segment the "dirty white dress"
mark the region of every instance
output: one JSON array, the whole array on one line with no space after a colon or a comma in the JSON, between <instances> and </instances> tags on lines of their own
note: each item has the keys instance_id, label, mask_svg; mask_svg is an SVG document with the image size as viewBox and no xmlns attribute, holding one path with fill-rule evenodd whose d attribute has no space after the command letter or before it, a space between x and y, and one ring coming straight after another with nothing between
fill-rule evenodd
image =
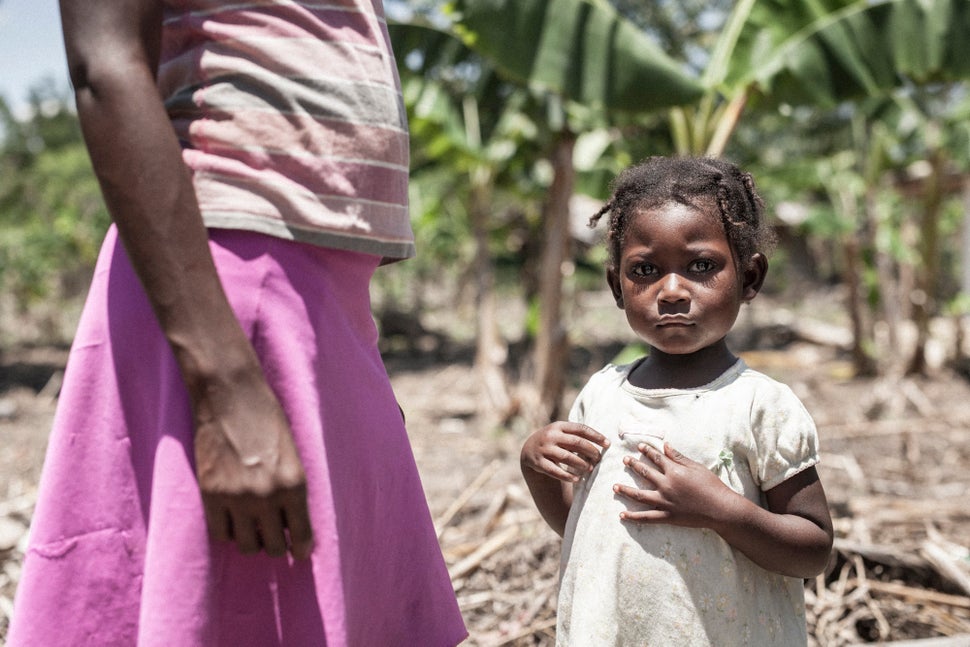
<instances>
[{"instance_id":1,"label":"dirty white dress","mask_svg":"<svg viewBox=\"0 0 970 647\"><path fill-rule=\"evenodd\" d=\"M711 530L620 522L619 515L630 503L613 495L613 483L635 484L635 476L621 463L624 456L638 454L637 445L643 441L661 448L664 440L686 456L710 467L728 486L764 507L764 492L818 462L816 425L790 388L750 368L741 360L710 384L698 388L646 390L632 386L627 379L634 365L606 367L591 378L574 405L569 419L591 426L612 442L596 469L576 486L575 497L564 534L557 632L559 645L668 646L803 645L807 642L802 580L771 573L754 564Z\"/></svg>"}]
</instances>

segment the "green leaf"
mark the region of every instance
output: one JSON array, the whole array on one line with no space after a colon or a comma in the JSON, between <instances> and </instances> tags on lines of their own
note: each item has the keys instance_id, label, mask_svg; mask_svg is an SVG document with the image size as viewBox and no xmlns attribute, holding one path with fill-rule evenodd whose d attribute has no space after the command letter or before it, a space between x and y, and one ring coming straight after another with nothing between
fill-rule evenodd
<instances>
[{"instance_id":1,"label":"green leaf","mask_svg":"<svg viewBox=\"0 0 970 647\"><path fill-rule=\"evenodd\" d=\"M493 62L506 74L531 87L559 95L568 100L604 109L645 112L694 101L702 95L701 85L635 26L604 3L595 3L588 0L460 0L454 3L461 33L467 45Z\"/></svg>"},{"instance_id":2,"label":"green leaf","mask_svg":"<svg viewBox=\"0 0 970 647\"><path fill-rule=\"evenodd\" d=\"M965 0L758 0L739 39L730 78L734 84L757 83L772 102L805 103L833 106L844 100L879 95L906 84L952 81L970 77L970 3Z\"/></svg>"}]
</instances>

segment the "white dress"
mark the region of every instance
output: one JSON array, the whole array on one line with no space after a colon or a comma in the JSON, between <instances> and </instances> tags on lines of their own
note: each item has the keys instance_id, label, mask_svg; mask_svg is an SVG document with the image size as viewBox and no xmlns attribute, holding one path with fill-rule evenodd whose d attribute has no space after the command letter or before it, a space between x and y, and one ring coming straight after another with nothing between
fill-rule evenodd
<instances>
[{"instance_id":1,"label":"white dress","mask_svg":"<svg viewBox=\"0 0 970 647\"><path fill-rule=\"evenodd\" d=\"M738 362L709 385L691 389L643 389L632 386L627 378L635 364L618 367L611 364L593 376L579 395L569 417L603 433L612 443L595 470L578 484L564 535L558 615L558 644L574 646L803 645L807 642L802 580L771 573L754 564L711 530L622 522L618 515L632 504L612 493L613 483L643 486L622 463L623 456L639 454L636 446L643 441L661 448L664 441L692 460L708 465L731 488L764 507L764 492L818 462L816 426L802 404L788 387Z\"/></svg>"}]
</instances>

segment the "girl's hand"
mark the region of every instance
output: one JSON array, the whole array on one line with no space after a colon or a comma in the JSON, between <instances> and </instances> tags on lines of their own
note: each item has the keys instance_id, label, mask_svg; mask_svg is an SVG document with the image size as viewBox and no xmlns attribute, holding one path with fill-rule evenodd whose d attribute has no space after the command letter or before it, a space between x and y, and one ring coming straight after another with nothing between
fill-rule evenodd
<instances>
[{"instance_id":1,"label":"girl's hand","mask_svg":"<svg viewBox=\"0 0 970 647\"><path fill-rule=\"evenodd\" d=\"M524 443L520 458L522 467L553 478L568 483L577 482L581 475L591 472L600 459L603 450L609 446L609 441L602 434L583 424L563 421L559 421L548 425L533 433Z\"/></svg>"},{"instance_id":2,"label":"girl's hand","mask_svg":"<svg viewBox=\"0 0 970 647\"><path fill-rule=\"evenodd\" d=\"M689 527L712 527L724 517L736 494L705 466L682 455L665 442L663 453L644 443L637 447L648 460L642 461L630 456L624 458L624 463L654 489L643 489L617 484L613 488L617 495L651 508L647 510L629 510L621 513L621 519L641 523L661 523Z\"/></svg>"},{"instance_id":3,"label":"girl's hand","mask_svg":"<svg viewBox=\"0 0 970 647\"><path fill-rule=\"evenodd\" d=\"M627 457L624 462L656 490L649 490L619 485L613 487L617 495L652 509L621 512L621 519L641 523L662 523L680 526L711 528L728 543L764 569L790 577L809 578L823 571L830 557L834 533L823 489L814 466L797 473L765 493L766 509L731 489L703 465L685 457L665 443L663 453L645 445L638 446L648 461Z\"/></svg>"},{"instance_id":4,"label":"girl's hand","mask_svg":"<svg viewBox=\"0 0 970 647\"><path fill-rule=\"evenodd\" d=\"M523 445L520 458L520 466L526 483L540 513L553 530L563 536L573 497L573 484L579 480L579 476L591 472L600 459L603 450L609 447L609 442L602 434L583 424L561 421L548 425L530 435Z\"/></svg>"}]
</instances>

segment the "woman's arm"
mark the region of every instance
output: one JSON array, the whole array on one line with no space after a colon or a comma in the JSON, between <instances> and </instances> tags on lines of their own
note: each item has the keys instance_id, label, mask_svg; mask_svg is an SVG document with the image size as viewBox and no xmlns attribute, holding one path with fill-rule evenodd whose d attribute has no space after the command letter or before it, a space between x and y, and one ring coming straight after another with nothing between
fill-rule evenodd
<instances>
[{"instance_id":1,"label":"woman's arm","mask_svg":"<svg viewBox=\"0 0 970 647\"><path fill-rule=\"evenodd\" d=\"M657 489L649 490L616 485L613 490L619 495L653 508L645 511L627 511L620 516L626 520L643 523L661 523L691 527L712 528L726 541L764 569L792 577L809 578L823 571L829 559L833 540L833 528L823 488L814 467L806 469L766 492L768 509L763 508L728 487L706 467L685 457L667 444L663 454L645 444L639 449L650 460L646 462L629 457L624 459L627 465Z\"/></svg>"},{"instance_id":2,"label":"woman's arm","mask_svg":"<svg viewBox=\"0 0 970 647\"><path fill-rule=\"evenodd\" d=\"M313 547L306 504L305 477L285 415L264 378L257 357L231 309L216 272L190 177L155 83L161 35L161 3L156 0L61 0L60 6L68 63L85 141L108 208L180 368L190 396L194 414L196 467L210 534L214 539L234 539L242 550L282 554L286 549L282 524L288 525L294 555L305 557Z\"/></svg>"}]
</instances>

